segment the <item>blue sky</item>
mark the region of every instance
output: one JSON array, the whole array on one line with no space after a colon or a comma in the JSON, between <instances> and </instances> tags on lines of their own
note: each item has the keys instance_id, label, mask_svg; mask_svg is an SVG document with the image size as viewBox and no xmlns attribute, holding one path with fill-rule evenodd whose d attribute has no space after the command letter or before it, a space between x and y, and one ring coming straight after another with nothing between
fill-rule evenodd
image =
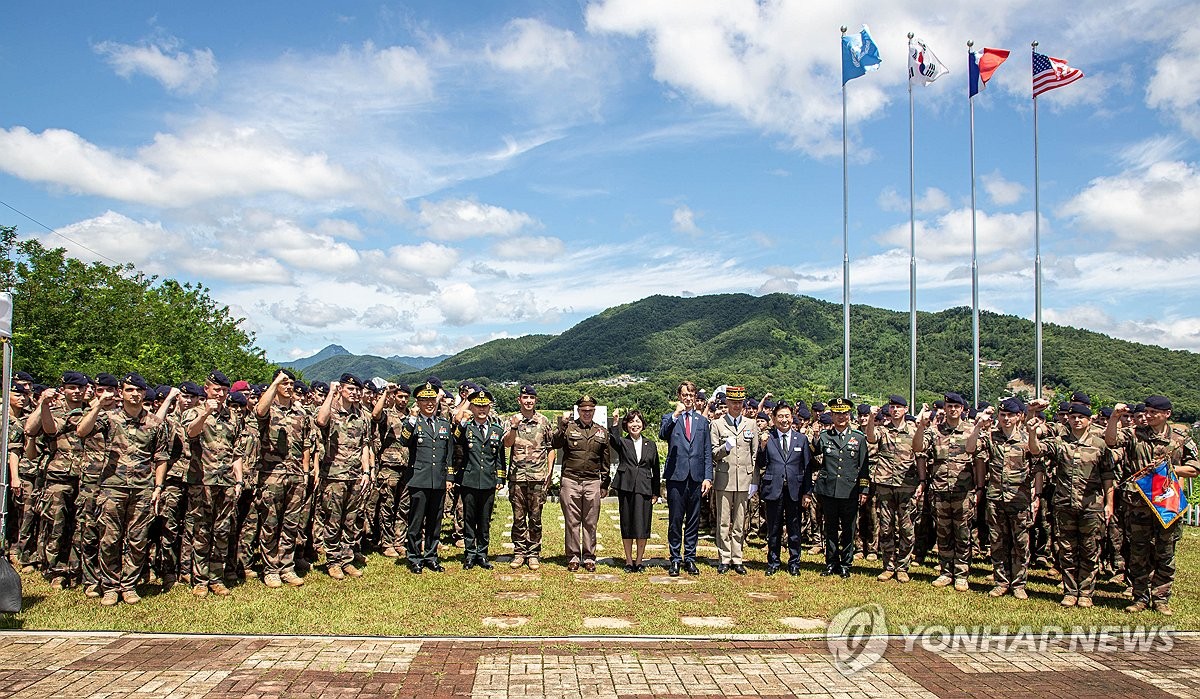
<instances>
[{"instance_id":1,"label":"blue sky","mask_svg":"<svg viewBox=\"0 0 1200 699\"><path fill-rule=\"evenodd\" d=\"M52 234L6 209L0 220L86 260L127 261L148 272L205 283L241 317L273 359L303 357L334 341L357 353L428 355L453 352L496 337L558 332L605 308L655 294L792 291L841 302L842 212L839 25L869 24L884 61L881 70L848 83L852 302L908 309L908 121L906 33L916 32L952 71L927 87L915 86L918 306L928 311L970 303L970 197L965 43L1011 49L1012 55L975 103L981 305L997 312L1033 316L1033 156L1029 42L1085 71L1087 78L1039 98L1042 245L1046 319L1178 349L1200 350L1200 173L1197 163L1200 86L1191 67L1200 48L1193 3L1168 1L947 3L934 11L920 3L595 0L590 2L236 3L24 3L5 8L7 38L1 46L0 199L54 229Z\"/></svg>"}]
</instances>

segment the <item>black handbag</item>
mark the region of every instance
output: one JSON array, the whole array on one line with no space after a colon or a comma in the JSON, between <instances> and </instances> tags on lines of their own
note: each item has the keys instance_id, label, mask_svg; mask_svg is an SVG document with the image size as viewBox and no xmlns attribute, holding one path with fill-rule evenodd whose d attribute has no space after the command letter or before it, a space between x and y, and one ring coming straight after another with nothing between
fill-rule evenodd
<instances>
[{"instance_id":1,"label":"black handbag","mask_svg":"<svg viewBox=\"0 0 1200 699\"><path fill-rule=\"evenodd\" d=\"M19 573L15 570L6 556L0 556L0 613L20 613L22 609L22 585Z\"/></svg>"}]
</instances>

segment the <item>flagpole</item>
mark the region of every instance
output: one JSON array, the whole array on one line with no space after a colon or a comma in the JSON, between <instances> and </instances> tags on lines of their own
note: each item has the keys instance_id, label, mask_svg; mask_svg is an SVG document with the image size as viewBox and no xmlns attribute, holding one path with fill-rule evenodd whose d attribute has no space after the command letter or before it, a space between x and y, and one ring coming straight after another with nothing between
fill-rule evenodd
<instances>
[{"instance_id":1,"label":"flagpole","mask_svg":"<svg viewBox=\"0 0 1200 699\"><path fill-rule=\"evenodd\" d=\"M980 392L980 347L978 277L977 252L976 185L974 142L974 121L973 98L969 93L970 155L972 245L971 267L972 283L972 325L973 347L973 374L974 404L978 408ZM968 40L967 46L969 55L973 45L973 41ZM968 90L970 94L971 73L968 69Z\"/></svg>"},{"instance_id":2,"label":"flagpole","mask_svg":"<svg viewBox=\"0 0 1200 699\"><path fill-rule=\"evenodd\" d=\"M1038 102L1036 94L1033 98L1033 129L1035 184L1034 192L1035 198L1035 367L1035 398L1042 398L1043 368L1042 290L1042 280L1040 250L1040 194L1038 148ZM1034 51L1040 42L1034 41L1030 44Z\"/></svg>"},{"instance_id":3,"label":"flagpole","mask_svg":"<svg viewBox=\"0 0 1200 699\"><path fill-rule=\"evenodd\" d=\"M910 405L916 406L917 356L916 278L915 231L915 177L914 154L915 150L914 121L913 77L910 70L908 85L909 111L910 122L909 135L910 157L909 165L910 185L910 347L910 391L909 395ZM915 33L908 32L910 59L911 63L912 41Z\"/></svg>"},{"instance_id":4,"label":"flagpole","mask_svg":"<svg viewBox=\"0 0 1200 699\"><path fill-rule=\"evenodd\" d=\"M850 318L849 295L850 290L849 275L848 232L848 177L846 107L846 80L842 81L842 116L843 126L842 130L843 152L843 304L844 344L844 387L843 396L848 398L850 394ZM842 25L841 33L843 38L848 27Z\"/></svg>"}]
</instances>

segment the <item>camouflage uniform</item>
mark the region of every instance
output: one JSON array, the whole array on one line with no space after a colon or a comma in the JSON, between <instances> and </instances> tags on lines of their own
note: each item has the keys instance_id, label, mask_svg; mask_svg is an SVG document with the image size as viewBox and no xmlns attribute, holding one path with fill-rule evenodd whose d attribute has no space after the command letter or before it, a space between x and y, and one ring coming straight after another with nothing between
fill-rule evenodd
<instances>
[{"instance_id":1,"label":"camouflage uniform","mask_svg":"<svg viewBox=\"0 0 1200 699\"><path fill-rule=\"evenodd\" d=\"M377 543L383 549L390 548L402 556L405 549L405 536L410 516L410 496L408 485L412 475L412 470L409 464L409 449L399 439L407 416L398 408L386 408L375 423L378 442L375 488L379 495L377 507Z\"/></svg>"},{"instance_id":2,"label":"camouflage uniform","mask_svg":"<svg viewBox=\"0 0 1200 699\"><path fill-rule=\"evenodd\" d=\"M42 440L32 439L22 432L23 444L19 451L18 477L21 485L21 513L18 534L14 546L14 551L23 565L39 566L42 561L42 552L39 542L43 528L41 524L41 501L43 493L45 467L47 459L46 448Z\"/></svg>"},{"instance_id":3,"label":"camouflage uniform","mask_svg":"<svg viewBox=\"0 0 1200 699\"><path fill-rule=\"evenodd\" d=\"M2 496L8 498L11 506L8 510L9 516L7 523L7 530L1 533L8 548L7 552L15 566L20 563L20 554L18 545L21 522L21 514L19 508L23 502L23 498L19 499L14 488L23 490L24 477L19 475L17 481L11 485ZM20 463L23 457L25 436L23 425L23 416L19 416L13 413L10 423L8 437L8 446L10 459L14 458ZM4 469L9 469L8 464L3 464Z\"/></svg>"},{"instance_id":4,"label":"camouflage uniform","mask_svg":"<svg viewBox=\"0 0 1200 699\"><path fill-rule=\"evenodd\" d=\"M966 452L964 446L971 429L966 420L960 420L956 427L952 428L944 422L927 428L925 436L926 455L928 466L929 489L933 496L933 508L941 576L967 580L971 553L971 522L975 515L977 487L972 455Z\"/></svg>"},{"instance_id":5,"label":"camouflage uniform","mask_svg":"<svg viewBox=\"0 0 1200 699\"><path fill-rule=\"evenodd\" d=\"M1104 491L1115 479L1112 460L1102 435L1090 430L1078 439L1069 430L1063 435L1050 438L1043 446L1049 462L1049 480L1054 486L1054 508L1056 552L1065 596L1087 598L1093 595L1100 554L1100 541L1104 528Z\"/></svg>"},{"instance_id":6,"label":"camouflage uniform","mask_svg":"<svg viewBox=\"0 0 1200 699\"><path fill-rule=\"evenodd\" d=\"M1120 489L1114 493L1113 502L1114 506L1112 515L1107 522L1102 540L1102 564L1108 567L1113 575L1122 575L1126 574L1127 546L1125 531L1125 524L1127 517L1125 511L1125 500ZM1125 470L1124 448L1118 447L1108 450L1115 479L1120 479Z\"/></svg>"},{"instance_id":7,"label":"camouflage uniform","mask_svg":"<svg viewBox=\"0 0 1200 699\"><path fill-rule=\"evenodd\" d=\"M342 410L332 410L327 425L319 429L325 448L325 454L320 466L321 481L319 493L319 507L323 545L328 566L339 567L352 564L354 559L353 547L358 538L357 515L365 495L358 482L366 473L363 455L370 432L369 414L360 409L353 412Z\"/></svg>"},{"instance_id":8,"label":"camouflage uniform","mask_svg":"<svg viewBox=\"0 0 1200 699\"><path fill-rule=\"evenodd\" d=\"M241 418L243 428L238 453L243 456L243 475L244 487L236 502L234 533L235 543L231 543L227 560L227 570L243 578L252 569L259 546L260 521L257 507L259 478L257 469L260 447L258 421L253 419L247 414Z\"/></svg>"},{"instance_id":9,"label":"camouflage uniform","mask_svg":"<svg viewBox=\"0 0 1200 699\"><path fill-rule=\"evenodd\" d=\"M234 541L235 509L237 501L234 465L243 456L239 449L243 424L227 405L208 416L200 435L189 438L191 455L189 470L188 506L186 520L192 543L191 581L194 586L223 584L230 544ZM202 406L184 412L181 421L184 432L205 410Z\"/></svg>"},{"instance_id":10,"label":"camouflage uniform","mask_svg":"<svg viewBox=\"0 0 1200 699\"><path fill-rule=\"evenodd\" d=\"M823 519L819 498L811 497L807 507L802 506L801 519L801 530L802 544L811 546L810 552L824 552ZM810 445L815 445L820 435L824 431L823 426L817 422L814 415L814 420L805 433ZM814 480L816 476L815 470L813 476Z\"/></svg>"},{"instance_id":11,"label":"camouflage uniform","mask_svg":"<svg viewBox=\"0 0 1200 699\"><path fill-rule=\"evenodd\" d=\"M76 526L76 502L78 497L83 445L75 430L84 412L81 407L68 411L63 407L50 408L44 405L43 410L50 410L56 429L54 434L44 433L38 437L47 444L48 461L45 470L41 514L43 537L43 558L46 566L45 576L49 579L60 577L69 579L75 576L71 559L71 544Z\"/></svg>"},{"instance_id":12,"label":"camouflage uniform","mask_svg":"<svg viewBox=\"0 0 1200 699\"><path fill-rule=\"evenodd\" d=\"M100 528L99 494L105 456L103 436L94 430L83 442L83 453L81 464L80 488L75 507L77 515L77 525L73 542L73 556L78 562L81 580L84 586L99 589L100 582L99 563Z\"/></svg>"},{"instance_id":13,"label":"camouflage uniform","mask_svg":"<svg viewBox=\"0 0 1200 699\"><path fill-rule=\"evenodd\" d=\"M1128 480L1141 470L1154 467L1166 460L1172 472L1182 466L1200 469L1197 447L1185 430L1168 425L1166 435L1158 435L1149 427L1125 428L1119 429L1117 447L1124 447L1126 464L1121 495L1125 502L1129 548L1127 566L1134 602L1149 604L1168 603L1176 570L1175 547L1182 534L1182 517L1178 517L1165 529L1136 484Z\"/></svg>"},{"instance_id":14,"label":"camouflage uniform","mask_svg":"<svg viewBox=\"0 0 1200 699\"><path fill-rule=\"evenodd\" d=\"M897 428L889 422L877 423L874 428L876 439L871 479L874 486L879 525L879 550L885 571L907 571L911 563L915 534L913 515L920 503L914 498L919 482L919 474L912 448L912 441L917 429L914 423L903 420Z\"/></svg>"},{"instance_id":15,"label":"camouflage uniform","mask_svg":"<svg viewBox=\"0 0 1200 699\"><path fill-rule=\"evenodd\" d=\"M167 461L167 430L144 409L136 416L131 416L121 408L97 415L94 431L103 437L105 459L103 464L98 505L100 512L100 574L101 588L106 591L131 592L147 563L149 526L153 515L151 499L155 468Z\"/></svg>"},{"instance_id":16,"label":"camouflage uniform","mask_svg":"<svg viewBox=\"0 0 1200 699\"><path fill-rule=\"evenodd\" d=\"M454 431L454 454L448 474L460 488L464 517L464 563L487 560L490 541L490 525L497 487L504 485L505 471L502 441L503 430L493 422L485 420L482 424L472 418L459 424Z\"/></svg>"},{"instance_id":17,"label":"camouflage uniform","mask_svg":"<svg viewBox=\"0 0 1200 699\"><path fill-rule=\"evenodd\" d=\"M994 582L996 586L1015 590L1024 588L1027 582L1030 550L1030 530L1036 476L1040 471L1037 459L1028 452L1028 435L1025 427L1017 426L1008 437L998 424L985 435L980 435L977 458L984 463L985 471L988 523Z\"/></svg>"},{"instance_id":18,"label":"camouflage uniform","mask_svg":"<svg viewBox=\"0 0 1200 699\"><path fill-rule=\"evenodd\" d=\"M188 479L191 457L191 447L179 414L175 413L168 416L164 424L170 435L168 465L159 499L160 524L157 555L159 575L165 578L169 576L191 576L192 542L190 534L185 525L187 508Z\"/></svg>"},{"instance_id":19,"label":"camouflage uniform","mask_svg":"<svg viewBox=\"0 0 1200 699\"><path fill-rule=\"evenodd\" d=\"M515 431L515 440L510 452L508 475L509 500L513 510L513 522L511 535L515 557L540 557L542 537L542 511L546 496L546 484L550 476L549 458L553 428L548 418L536 411L532 418L521 418Z\"/></svg>"},{"instance_id":20,"label":"camouflage uniform","mask_svg":"<svg viewBox=\"0 0 1200 699\"><path fill-rule=\"evenodd\" d=\"M305 493L305 484L310 466L313 425L311 416L295 401L290 408L284 408L275 402L265 417L254 415L249 419L256 420L261 437L259 452L257 512L260 526L259 545L264 575L295 573L295 551L301 535L301 519Z\"/></svg>"}]
</instances>

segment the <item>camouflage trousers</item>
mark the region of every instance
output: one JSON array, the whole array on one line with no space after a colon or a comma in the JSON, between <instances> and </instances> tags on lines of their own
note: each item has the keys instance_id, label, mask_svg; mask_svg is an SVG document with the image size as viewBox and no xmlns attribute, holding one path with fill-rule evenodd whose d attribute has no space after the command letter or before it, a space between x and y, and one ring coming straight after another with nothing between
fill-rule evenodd
<instances>
[{"instance_id":1,"label":"camouflage trousers","mask_svg":"<svg viewBox=\"0 0 1200 699\"><path fill-rule=\"evenodd\" d=\"M187 484L178 479L167 479L160 494L159 505L159 525L157 541L157 571L161 577L191 574L191 538L185 527L187 507Z\"/></svg>"},{"instance_id":2,"label":"camouflage trousers","mask_svg":"<svg viewBox=\"0 0 1200 699\"><path fill-rule=\"evenodd\" d=\"M1030 556L1030 528L1033 518L1029 503L1021 501L1007 503L989 500L987 504L988 524L992 565L995 585L1012 588L1024 588L1027 581Z\"/></svg>"},{"instance_id":3,"label":"camouflage trousers","mask_svg":"<svg viewBox=\"0 0 1200 699\"><path fill-rule=\"evenodd\" d=\"M542 512L546 497L544 481L521 481L508 483L510 505L513 511L513 522L511 535L515 556L541 557L542 529Z\"/></svg>"},{"instance_id":4,"label":"camouflage trousers","mask_svg":"<svg viewBox=\"0 0 1200 699\"><path fill-rule=\"evenodd\" d=\"M376 479L375 490L377 501L374 508L375 542L380 549L391 548L398 552L404 552L411 505L408 483L412 474L412 468L396 469L385 469Z\"/></svg>"},{"instance_id":5,"label":"camouflage trousers","mask_svg":"<svg viewBox=\"0 0 1200 699\"><path fill-rule=\"evenodd\" d=\"M1039 567L1043 567L1043 562L1054 562L1055 567L1061 568L1061 564L1056 561L1057 553L1054 508L1051 498L1052 492L1052 486L1048 485L1043 491L1037 516L1031 523L1030 541L1031 553L1031 560Z\"/></svg>"},{"instance_id":6,"label":"camouflage trousers","mask_svg":"<svg viewBox=\"0 0 1200 699\"><path fill-rule=\"evenodd\" d=\"M1124 574L1126 567L1126 538L1124 533L1125 511L1124 501L1118 493L1114 500L1114 510L1113 515L1106 524L1103 533L1101 543L1101 561L1115 574Z\"/></svg>"},{"instance_id":7,"label":"camouflage trousers","mask_svg":"<svg viewBox=\"0 0 1200 699\"><path fill-rule=\"evenodd\" d=\"M38 542L41 519L38 508L39 495L34 479L20 476L20 501L19 522L17 534L11 545L10 553L15 554L22 565L39 565L41 561L41 552L38 546Z\"/></svg>"},{"instance_id":8,"label":"camouflage trousers","mask_svg":"<svg viewBox=\"0 0 1200 699\"><path fill-rule=\"evenodd\" d=\"M263 575L295 573L295 551L300 538L300 527L305 490L304 476L269 472L259 473L258 496L255 504L259 527L258 545L263 564Z\"/></svg>"},{"instance_id":9,"label":"camouflage trousers","mask_svg":"<svg viewBox=\"0 0 1200 699\"><path fill-rule=\"evenodd\" d=\"M802 545L809 546L823 546L824 542L823 531L823 521L820 503L818 498L812 497L806 507L802 505L801 516L801 535Z\"/></svg>"},{"instance_id":10,"label":"camouflage trousers","mask_svg":"<svg viewBox=\"0 0 1200 699\"><path fill-rule=\"evenodd\" d=\"M227 557L227 570L244 573L251 570L258 552L258 541L260 529L260 521L256 502L258 498L257 485L257 476L253 474L246 477L248 485L238 497L235 507L235 520L233 532L233 540L230 545Z\"/></svg>"},{"instance_id":11,"label":"camouflage trousers","mask_svg":"<svg viewBox=\"0 0 1200 699\"><path fill-rule=\"evenodd\" d=\"M756 493L749 501L748 506L746 531L748 532L748 538L755 538L761 540L766 540L767 536L765 509L765 504Z\"/></svg>"},{"instance_id":12,"label":"camouflage trousers","mask_svg":"<svg viewBox=\"0 0 1200 699\"><path fill-rule=\"evenodd\" d=\"M188 503L186 519L186 526L192 541L191 581L194 586L223 583L229 549L234 534L236 497L234 486L190 485L188 489Z\"/></svg>"},{"instance_id":13,"label":"camouflage trousers","mask_svg":"<svg viewBox=\"0 0 1200 699\"><path fill-rule=\"evenodd\" d=\"M934 497L927 487L922 497L914 503L912 515L914 531L913 564L921 566L936 544L936 529L933 503Z\"/></svg>"},{"instance_id":14,"label":"camouflage trousers","mask_svg":"<svg viewBox=\"0 0 1200 699\"><path fill-rule=\"evenodd\" d=\"M1093 595L1100 558L1100 545L1105 526L1102 509L1084 510L1059 506L1054 512L1056 556L1062 580L1064 596L1089 597Z\"/></svg>"},{"instance_id":15,"label":"camouflage trousers","mask_svg":"<svg viewBox=\"0 0 1200 699\"><path fill-rule=\"evenodd\" d=\"M976 506L975 493L971 491L966 493L934 493L933 505L936 537L941 575L957 578L966 579L969 573L969 566L971 555L971 522L975 515Z\"/></svg>"},{"instance_id":16,"label":"camouflage trousers","mask_svg":"<svg viewBox=\"0 0 1200 699\"><path fill-rule=\"evenodd\" d=\"M874 554L878 553L879 547L879 520L876 505L876 493L869 493L867 502L859 507L856 549L857 553Z\"/></svg>"},{"instance_id":17,"label":"camouflage trousers","mask_svg":"<svg viewBox=\"0 0 1200 699\"><path fill-rule=\"evenodd\" d=\"M895 571L908 571L911 562L915 538L913 516L917 503L914 497L916 487L877 485L874 500L878 513L879 535L879 552L882 559L884 570Z\"/></svg>"},{"instance_id":18,"label":"camouflage trousers","mask_svg":"<svg viewBox=\"0 0 1200 699\"><path fill-rule=\"evenodd\" d=\"M358 511L366 495L359 486L359 481L339 481L322 479L318 495L320 527L327 565L337 567L352 564L354 557L354 545L358 538Z\"/></svg>"},{"instance_id":19,"label":"camouflage trousers","mask_svg":"<svg viewBox=\"0 0 1200 699\"><path fill-rule=\"evenodd\" d=\"M71 545L76 524L76 501L79 489L79 479L60 481L47 481L43 494L43 500L41 508L41 527L44 534L42 538L42 558L45 562L47 578L61 577L70 578L74 576L71 563Z\"/></svg>"},{"instance_id":20,"label":"camouflage trousers","mask_svg":"<svg viewBox=\"0 0 1200 699\"><path fill-rule=\"evenodd\" d=\"M1168 601L1176 571L1175 548L1182 535L1182 518L1177 518L1170 527L1164 528L1140 494L1122 492L1121 497L1125 499L1126 529L1129 545L1127 568L1134 600L1146 603Z\"/></svg>"},{"instance_id":21,"label":"camouflage trousers","mask_svg":"<svg viewBox=\"0 0 1200 699\"><path fill-rule=\"evenodd\" d=\"M72 543L73 557L77 564L82 584L87 587L100 585L99 560L100 528L100 514L99 503L100 487L98 483L81 483L75 505L77 521Z\"/></svg>"},{"instance_id":22,"label":"camouflage trousers","mask_svg":"<svg viewBox=\"0 0 1200 699\"><path fill-rule=\"evenodd\" d=\"M99 493L100 527L99 565L101 589L121 592L134 590L136 583L147 563L149 546L149 529L153 514L151 500L151 488L132 488L102 487Z\"/></svg>"},{"instance_id":23,"label":"camouflage trousers","mask_svg":"<svg viewBox=\"0 0 1200 699\"><path fill-rule=\"evenodd\" d=\"M318 485L310 477L305 479L304 494L304 499L301 505L300 516L300 538L297 542L296 548L298 552L308 555L322 546L322 538L317 515L317 500L319 493Z\"/></svg>"}]
</instances>

